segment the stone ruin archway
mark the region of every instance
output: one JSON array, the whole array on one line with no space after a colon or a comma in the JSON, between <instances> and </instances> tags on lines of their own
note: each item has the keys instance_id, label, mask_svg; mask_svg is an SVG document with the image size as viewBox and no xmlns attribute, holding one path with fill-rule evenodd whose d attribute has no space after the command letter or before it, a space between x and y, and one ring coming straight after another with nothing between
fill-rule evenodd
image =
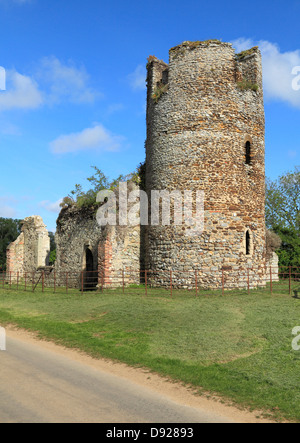
<instances>
[{"instance_id":1,"label":"stone ruin archway","mask_svg":"<svg viewBox=\"0 0 300 443\"><path fill-rule=\"evenodd\" d=\"M84 288L83 286L84 291L91 291L96 290L97 285L98 283L98 279L97 270L95 270L94 263L95 262L92 250L91 249L90 245L86 245L84 248L84 252L83 263L84 261L83 270L83 276L84 274L83 283Z\"/></svg>"},{"instance_id":2,"label":"stone ruin archway","mask_svg":"<svg viewBox=\"0 0 300 443\"><path fill-rule=\"evenodd\" d=\"M90 249L88 247L85 252L86 256L86 272L93 272L94 270L94 262L93 255Z\"/></svg>"}]
</instances>

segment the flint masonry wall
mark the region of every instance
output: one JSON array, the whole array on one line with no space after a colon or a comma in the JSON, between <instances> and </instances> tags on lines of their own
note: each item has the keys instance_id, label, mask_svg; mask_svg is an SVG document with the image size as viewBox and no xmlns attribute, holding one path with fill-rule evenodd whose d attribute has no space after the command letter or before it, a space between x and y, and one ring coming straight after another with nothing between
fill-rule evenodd
<instances>
[{"instance_id":1,"label":"flint masonry wall","mask_svg":"<svg viewBox=\"0 0 300 443\"><path fill-rule=\"evenodd\" d=\"M16 240L8 246L6 253L6 263L8 276L11 273L18 274L16 273L23 274L24 270L24 233L22 232Z\"/></svg>"},{"instance_id":2,"label":"flint masonry wall","mask_svg":"<svg viewBox=\"0 0 300 443\"><path fill-rule=\"evenodd\" d=\"M36 270L37 268L46 266L49 264L50 242L50 238L45 224L40 216L27 217L23 222L22 231L24 234L24 268L25 272L31 272Z\"/></svg>"},{"instance_id":3,"label":"flint masonry wall","mask_svg":"<svg viewBox=\"0 0 300 443\"><path fill-rule=\"evenodd\" d=\"M100 278L103 274L103 280L98 283L107 287L116 287L123 284L123 278L125 285L140 283L140 227L138 226L129 228L117 226L119 227L110 227L105 230L105 237L102 242L99 243L98 254L98 262Z\"/></svg>"},{"instance_id":4,"label":"flint masonry wall","mask_svg":"<svg viewBox=\"0 0 300 443\"><path fill-rule=\"evenodd\" d=\"M274 253L273 251L271 258L267 261L266 277L266 281L270 282L272 279L272 282L279 281L279 258L275 251Z\"/></svg>"},{"instance_id":5,"label":"flint masonry wall","mask_svg":"<svg viewBox=\"0 0 300 443\"><path fill-rule=\"evenodd\" d=\"M245 276L249 267L255 271L254 284L263 285L265 273L265 185L264 140L265 122L263 98L261 55L259 49L255 48L238 56L230 43L212 42L186 42L170 50L169 65L151 56L148 65L146 167L146 186L149 200L152 190L193 190L203 190L205 194L204 207L205 211L204 232L196 238L187 235L188 226L148 226L146 236L146 267L155 270L175 270L173 285L180 284L180 271L199 270L199 285L212 286L219 281L223 269L227 282L236 283L234 273ZM163 278L156 278L153 284L169 284ZM245 81L249 82L245 90L241 89ZM246 155L246 142L250 150ZM158 100L159 90L164 91Z\"/></svg>"},{"instance_id":6,"label":"flint masonry wall","mask_svg":"<svg viewBox=\"0 0 300 443\"><path fill-rule=\"evenodd\" d=\"M80 288L82 283L81 279L83 278L85 287L89 285L111 287L122 286L124 277L124 285L139 283L140 237L140 227L129 228L118 226L111 226L101 227L96 221L97 207L80 208L72 206L62 210L57 221L57 229L55 237L57 249L57 259L55 265L56 279L65 285L66 273L68 273L68 287Z\"/></svg>"},{"instance_id":7,"label":"flint masonry wall","mask_svg":"<svg viewBox=\"0 0 300 443\"><path fill-rule=\"evenodd\" d=\"M85 208L69 207L62 210L57 220L57 228L55 236L57 255L55 266L56 271L66 273L77 275L86 268L86 262L85 255L87 248L91 251L93 258L93 265L91 270L97 270L98 243L102 236L101 228L97 223L95 215L95 208Z\"/></svg>"},{"instance_id":8,"label":"flint masonry wall","mask_svg":"<svg viewBox=\"0 0 300 443\"><path fill-rule=\"evenodd\" d=\"M44 223L40 216L34 216L23 219L21 233L17 240L9 245L7 251L7 272L15 277L18 272L20 276L26 273L31 273L36 271L40 267L48 266L48 261L50 249L50 240L48 232Z\"/></svg>"}]
</instances>

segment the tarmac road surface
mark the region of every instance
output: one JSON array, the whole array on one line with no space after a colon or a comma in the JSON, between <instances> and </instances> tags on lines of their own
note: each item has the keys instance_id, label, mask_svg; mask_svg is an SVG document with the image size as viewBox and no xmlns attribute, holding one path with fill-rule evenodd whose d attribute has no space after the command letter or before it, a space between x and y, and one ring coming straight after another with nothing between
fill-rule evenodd
<instances>
[{"instance_id":1,"label":"tarmac road surface","mask_svg":"<svg viewBox=\"0 0 300 443\"><path fill-rule=\"evenodd\" d=\"M186 423L230 423L228 419L197 408L182 405L167 397L131 381L105 372L74 360L68 356L58 354L46 348L41 344L29 343L15 338L7 337L6 351L0 352L0 423L165 423L169 424Z\"/></svg>"}]
</instances>

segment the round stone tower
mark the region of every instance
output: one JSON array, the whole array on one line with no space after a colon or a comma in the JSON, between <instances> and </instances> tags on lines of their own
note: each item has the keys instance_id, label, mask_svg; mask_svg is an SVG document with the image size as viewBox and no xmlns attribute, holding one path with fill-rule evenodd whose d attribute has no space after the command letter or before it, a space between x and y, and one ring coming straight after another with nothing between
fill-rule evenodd
<instances>
[{"instance_id":1,"label":"round stone tower","mask_svg":"<svg viewBox=\"0 0 300 443\"><path fill-rule=\"evenodd\" d=\"M173 270L173 284L179 286L192 286L195 277L186 271L198 271L199 285L213 287L225 275L227 283L233 287L251 270L251 281L256 285L263 285L265 281L265 176L264 153L265 120L263 98L261 54L257 46L237 55L231 44L212 40L203 42L185 42L171 49L169 65L151 56L148 61L146 168L146 185L149 201L149 224L146 230L146 266L153 271L166 271L156 275L152 282L162 284L169 282L167 271ZM183 203L188 190L194 197L193 210L196 211L196 191L204 191L204 230L196 235L191 235L191 229L183 216L183 224L175 222L176 207L172 209L170 223L165 223L153 215L153 191L165 191L162 196L175 191L180 191ZM161 210L166 202L160 202ZM175 201L170 193L170 202Z\"/></svg>"}]
</instances>

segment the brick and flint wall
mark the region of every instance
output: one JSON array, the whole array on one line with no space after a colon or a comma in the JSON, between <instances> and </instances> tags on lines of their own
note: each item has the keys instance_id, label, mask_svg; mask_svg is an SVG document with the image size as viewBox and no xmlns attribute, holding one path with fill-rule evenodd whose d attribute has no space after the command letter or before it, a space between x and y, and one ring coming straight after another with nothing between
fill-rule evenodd
<instances>
[{"instance_id":1,"label":"brick and flint wall","mask_svg":"<svg viewBox=\"0 0 300 443\"><path fill-rule=\"evenodd\" d=\"M21 278L26 273L34 273L40 267L44 267L49 264L50 242L50 238L47 229L40 216L32 216L25 218L22 222L22 227L20 236L16 240L16 241L10 244L7 249L7 275L12 275L13 279L17 279L17 273Z\"/></svg>"},{"instance_id":2,"label":"brick and flint wall","mask_svg":"<svg viewBox=\"0 0 300 443\"><path fill-rule=\"evenodd\" d=\"M57 259L55 265L56 276L61 279L63 285L67 272L69 276L68 282L69 286L81 288L82 280L85 287L94 282L97 288L122 286L124 278L124 285L139 283L140 249L140 227L106 226L102 227L98 224L96 216L98 208L94 207L79 208L75 206L62 209L58 219L55 238L57 249Z\"/></svg>"}]
</instances>

